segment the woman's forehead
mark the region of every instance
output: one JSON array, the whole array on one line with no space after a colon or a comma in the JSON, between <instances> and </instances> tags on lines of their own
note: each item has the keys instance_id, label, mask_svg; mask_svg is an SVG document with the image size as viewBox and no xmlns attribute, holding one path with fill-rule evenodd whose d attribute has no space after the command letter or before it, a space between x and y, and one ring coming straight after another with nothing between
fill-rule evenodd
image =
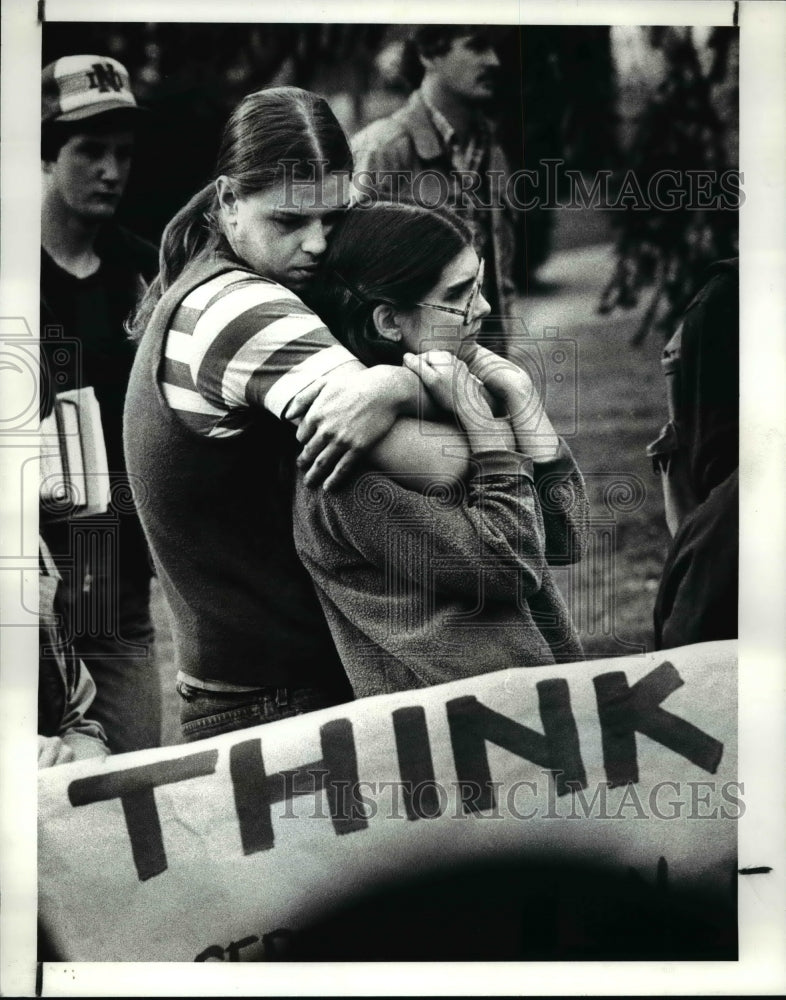
<instances>
[{"instance_id":1,"label":"woman's forehead","mask_svg":"<svg viewBox=\"0 0 786 1000\"><path fill-rule=\"evenodd\" d=\"M260 204L271 209L294 211L305 214L318 214L348 207L350 199L349 174L330 174L304 179L292 176L290 172L272 186L259 193L258 198Z\"/></svg>"},{"instance_id":2,"label":"woman's forehead","mask_svg":"<svg viewBox=\"0 0 786 1000\"><path fill-rule=\"evenodd\" d=\"M466 247L451 261L444 268L439 280L439 285L455 285L461 283L473 281L478 273L480 262L477 254L472 247Z\"/></svg>"}]
</instances>

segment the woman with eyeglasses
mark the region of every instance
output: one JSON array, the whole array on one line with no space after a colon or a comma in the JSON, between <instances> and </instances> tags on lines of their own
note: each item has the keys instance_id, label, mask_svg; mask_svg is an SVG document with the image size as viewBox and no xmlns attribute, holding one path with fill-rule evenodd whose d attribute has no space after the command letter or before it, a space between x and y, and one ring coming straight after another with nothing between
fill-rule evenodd
<instances>
[{"instance_id":1,"label":"woman with eyeglasses","mask_svg":"<svg viewBox=\"0 0 786 1000\"><path fill-rule=\"evenodd\" d=\"M500 669L583 659L580 641L548 564L576 561L583 547L588 509L583 479L567 446L554 431L529 377L520 369L477 345L476 338L490 307L482 295L483 268L465 223L448 211L398 202L378 202L370 207L352 207L335 227L320 279L305 296L337 338L366 365L401 365L418 374L430 398L455 418L470 445L471 469L468 479L447 479L420 492L405 488L417 471L403 454L396 475L361 467L350 481L332 492L308 490L300 477L294 496L295 547L313 580L356 698L429 685ZM424 436L436 426L423 424Z\"/></svg>"}]
</instances>

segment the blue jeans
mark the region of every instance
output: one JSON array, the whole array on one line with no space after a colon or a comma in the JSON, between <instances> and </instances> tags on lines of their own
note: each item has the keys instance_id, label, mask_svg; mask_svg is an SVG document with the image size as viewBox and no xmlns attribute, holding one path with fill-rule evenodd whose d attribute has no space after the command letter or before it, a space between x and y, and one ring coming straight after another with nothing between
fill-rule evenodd
<instances>
[{"instance_id":1,"label":"blue jeans","mask_svg":"<svg viewBox=\"0 0 786 1000\"><path fill-rule=\"evenodd\" d=\"M175 687L181 699L181 729L185 742L191 742L229 732L280 720L342 703L343 697L332 692L317 688L262 688L257 691L232 693L208 691L178 680Z\"/></svg>"}]
</instances>

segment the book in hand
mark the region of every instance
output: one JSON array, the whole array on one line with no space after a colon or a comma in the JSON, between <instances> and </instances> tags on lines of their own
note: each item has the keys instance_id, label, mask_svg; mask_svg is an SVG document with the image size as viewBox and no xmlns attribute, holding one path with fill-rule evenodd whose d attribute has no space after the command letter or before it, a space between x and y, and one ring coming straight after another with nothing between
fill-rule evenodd
<instances>
[{"instance_id":1,"label":"book in hand","mask_svg":"<svg viewBox=\"0 0 786 1000\"><path fill-rule=\"evenodd\" d=\"M51 519L89 516L107 512L110 494L110 484L106 452L99 405L92 386L58 393L55 398L53 410L41 423L40 484L41 514Z\"/></svg>"}]
</instances>

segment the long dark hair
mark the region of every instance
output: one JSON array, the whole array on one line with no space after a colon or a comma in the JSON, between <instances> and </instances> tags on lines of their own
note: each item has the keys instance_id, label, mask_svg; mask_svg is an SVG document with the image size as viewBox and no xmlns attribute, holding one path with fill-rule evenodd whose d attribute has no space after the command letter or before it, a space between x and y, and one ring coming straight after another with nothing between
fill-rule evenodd
<instances>
[{"instance_id":1,"label":"long dark hair","mask_svg":"<svg viewBox=\"0 0 786 1000\"><path fill-rule=\"evenodd\" d=\"M473 245L472 232L458 216L446 209L426 207L398 199L394 201L379 200L367 206L356 205L348 209L332 233L318 282L301 296L320 315L335 337L366 365L401 363L404 347L379 336L373 320L373 308L382 302L405 309L420 300L436 285L443 269L463 250Z\"/></svg>"},{"instance_id":2,"label":"long dark hair","mask_svg":"<svg viewBox=\"0 0 786 1000\"><path fill-rule=\"evenodd\" d=\"M233 179L238 194L247 195L265 190L284 179L311 180L330 172L351 171L353 162L347 138L326 101L313 93L294 87L276 87L247 95L234 110L223 131L214 177L225 175ZM141 336L159 299L190 263L197 259L205 259L220 249L229 250L220 225L215 183L211 179L169 222L162 236L159 257L159 274L147 291L128 327L133 339Z\"/></svg>"}]
</instances>

